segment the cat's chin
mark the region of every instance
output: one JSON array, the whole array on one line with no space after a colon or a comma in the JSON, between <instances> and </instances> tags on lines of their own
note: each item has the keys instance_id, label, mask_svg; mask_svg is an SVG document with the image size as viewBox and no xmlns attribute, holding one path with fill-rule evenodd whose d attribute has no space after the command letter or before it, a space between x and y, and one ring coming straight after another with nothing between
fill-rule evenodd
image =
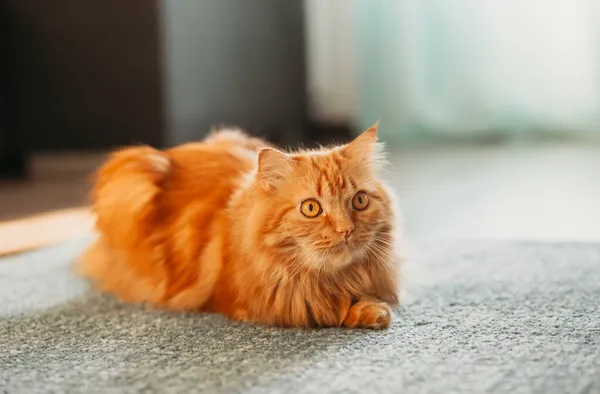
<instances>
[{"instance_id":1,"label":"cat's chin","mask_svg":"<svg viewBox=\"0 0 600 394\"><path fill-rule=\"evenodd\" d=\"M303 264L311 270L322 272L323 269L331 271L336 271L344 268L356 261L364 258L367 253L365 249L358 245L352 242L342 242L330 248L320 250L316 255L320 257L308 260L304 260ZM311 256L315 255L314 251L308 251L303 255Z\"/></svg>"},{"instance_id":2,"label":"cat's chin","mask_svg":"<svg viewBox=\"0 0 600 394\"><path fill-rule=\"evenodd\" d=\"M360 248L354 245L343 243L329 250L329 259L328 263L332 268L337 269L341 269L349 265L364 255L364 251Z\"/></svg>"}]
</instances>

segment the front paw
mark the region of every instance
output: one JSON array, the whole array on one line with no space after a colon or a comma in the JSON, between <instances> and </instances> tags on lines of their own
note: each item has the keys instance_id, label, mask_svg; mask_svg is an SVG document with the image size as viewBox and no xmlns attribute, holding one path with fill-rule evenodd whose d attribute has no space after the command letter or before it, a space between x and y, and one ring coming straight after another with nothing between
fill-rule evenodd
<instances>
[{"instance_id":1,"label":"front paw","mask_svg":"<svg viewBox=\"0 0 600 394\"><path fill-rule=\"evenodd\" d=\"M358 302L351 306L343 323L345 327L352 328L385 329L389 327L391 323L392 314L391 310L387 304L378 300L368 299L361 299Z\"/></svg>"}]
</instances>

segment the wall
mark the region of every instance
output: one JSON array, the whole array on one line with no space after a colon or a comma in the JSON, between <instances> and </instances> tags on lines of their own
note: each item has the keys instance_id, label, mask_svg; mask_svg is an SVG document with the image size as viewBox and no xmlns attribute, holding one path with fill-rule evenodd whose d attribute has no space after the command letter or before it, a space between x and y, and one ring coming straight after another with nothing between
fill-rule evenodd
<instances>
[{"instance_id":1,"label":"wall","mask_svg":"<svg viewBox=\"0 0 600 394\"><path fill-rule=\"evenodd\" d=\"M313 117L323 122L338 124L346 124L354 119L357 104L356 67L357 63L356 42L356 0L305 0L306 29L307 33L308 83L310 102L310 112Z\"/></svg>"},{"instance_id":2,"label":"wall","mask_svg":"<svg viewBox=\"0 0 600 394\"><path fill-rule=\"evenodd\" d=\"M206 133L212 125L221 123L236 124L264 134L285 132L289 134L301 126L306 116L306 102L303 9L301 2L261 0L246 1L234 0L200 1L167 0L162 2L162 30L164 57L164 89L166 97L167 124L170 144L197 139Z\"/></svg>"},{"instance_id":3,"label":"wall","mask_svg":"<svg viewBox=\"0 0 600 394\"><path fill-rule=\"evenodd\" d=\"M10 85L5 98L10 106L11 127L27 144L27 148L34 150L96 149L141 142L155 144L161 143L162 120L158 46L157 11L155 2L146 0L85 2L74 0L54 0L50 2L31 0L7 0L0 3L0 9L5 23L2 30L8 55L0 57L3 66L10 74Z\"/></svg>"}]
</instances>

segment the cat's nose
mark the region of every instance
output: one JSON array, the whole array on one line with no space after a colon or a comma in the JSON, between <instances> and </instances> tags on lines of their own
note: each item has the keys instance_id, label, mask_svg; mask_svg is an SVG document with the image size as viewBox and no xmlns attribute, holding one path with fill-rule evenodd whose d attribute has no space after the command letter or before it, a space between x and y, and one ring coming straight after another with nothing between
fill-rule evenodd
<instances>
[{"instance_id":1,"label":"cat's nose","mask_svg":"<svg viewBox=\"0 0 600 394\"><path fill-rule=\"evenodd\" d=\"M339 233L343 235L345 239L348 239L354 229L354 226L345 226L343 227L337 227L336 230Z\"/></svg>"}]
</instances>

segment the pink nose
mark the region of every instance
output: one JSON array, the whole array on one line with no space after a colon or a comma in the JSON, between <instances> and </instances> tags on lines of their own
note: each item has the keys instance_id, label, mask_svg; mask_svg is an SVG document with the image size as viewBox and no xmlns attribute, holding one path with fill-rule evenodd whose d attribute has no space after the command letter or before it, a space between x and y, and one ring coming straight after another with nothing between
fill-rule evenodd
<instances>
[{"instance_id":1,"label":"pink nose","mask_svg":"<svg viewBox=\"0 0 600 394\"><path fill-rule=\"evenodd\" d=\"M354 228L352 227L338 227L337 229L336 227L336 232L340 233L341 234L347 239L351 234Z\"/></svg>"}]
</instances>

